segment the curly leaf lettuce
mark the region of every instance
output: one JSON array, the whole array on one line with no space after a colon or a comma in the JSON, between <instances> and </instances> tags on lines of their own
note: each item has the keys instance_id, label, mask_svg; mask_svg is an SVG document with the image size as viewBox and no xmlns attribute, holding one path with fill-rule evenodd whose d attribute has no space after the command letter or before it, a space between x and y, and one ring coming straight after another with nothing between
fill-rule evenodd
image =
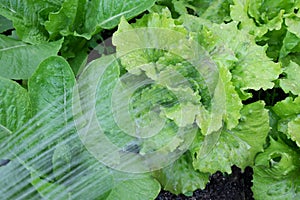
<instances>
[{"instance_id":1,"label":"curly leaf lettuce","mask_svg":"<svg viewBox=\"0 0 300 200\"><path fill-rule=\"evenodd\" d=\"M220 131L219 136L213 147L206 147L205 143L209 140L201 135L197 135L191 150L193 157L193 167L203 172L213 173L218 170L230 173L232 165L236 165L242 168L249 166L253 166L255 157L257 153L263 151L263 146L269 131L269 127L268 123L269 119L267 110L264 107L264 102L256 102L248 105L245 105L241 111L241 118L238 125L230 131L224 128ZM209 148L208 150L204 150L201 148Z\"/></svg>"},{"instance_id":2,"label":"curly leaf lettuce","mask_svg":"<svg viewBox=\"0 0 300 200\"><path fill-rule=\"evenodd\" d=\"M279 131L285 134L291 139L296 142L299 147L300 145L300 139L299 130L300 126L299 125L300 101L300 97L296 97L294 100L292 97L289 97L284 100L277 103L272 109L280 118L278 123L278 127L277 127Z\"/></svg>"},{"instance_id":3,"label":"curly leaf lettuce","mask_svg":"<svg viewBox=\"0 0 300 200\"><path fill-rule=\"evenodd\" d=\"M192 158L190 152L187 152L177 160L169 166L166 167L158 171L153 171L153 175L162 185L164 189L178 195L181 193L186 194L190 193L199 188L203 189L209 180L209 173L203 173L198 171L193 168L192 163Z\"/></svg>"},{"instance_id":4,"label":"curly leaf lettuce","mask_svg":"<svg viewBox=\"0 0 300 200\"><path fill-rule=\"evenodd\" d=\"M259 200L262 199L279 199L283 199L287 200L292 199L298 199L300 196L300 182L298 178L300 172L299 168L300 164L299 157L299 150L294 149L287 145L281 140L275 141L272 137L270 140L270 146L262 153L258 155L255 161L253 180L253 186L254 198Z\"/></svg>"},{"instance_id":5,"label":"curly leaf lettuce","mask_svg":"<svg viewBox=\"0 0 300 200\"><path fill-rule=\"evenodd\" d=\"M292 93L295 95L299 95L300 93L300 85L298 81L300 78L300 67L297 63L291 62L290 63L285 69L284 67L284 72L286 75L286 77L281 79L279 83L281 88L283 89L285 93L291 92Z\"/></svg>"},{"instance_id":6,"label":"curly leaf lettuce","mask_svg":"<svg viewBox=\"0 0 300 200\"><path fill-rule=\"evenodd\" d=\"M152 80L165 87L177 97L180 105L173 105L172 107L163 109L163 113L170 119L174 120L178 126L183 126L194 123L195 119L205 135L221 129L224 120L229 129L236 126L240 116L239 111L242 106L241 101L231 82L232 77L229 71L225 68L221 62L214 63L212 60L192 36L194 32L188 33L188 29L185 29L186 25L172 19L169 10L162 10L161 14L155 13L151 13L136 21L136 23L129 24L124 20L122 20L117 31L114 35L113 42L116 46L117 50L117 54L120 58L122 64L129 72L137 75L143 73ZM189 116L185 116L181 122L179 118L183 113L189 113ZM183 41L186 45L180 45L177 41ZM190 40L184 39L189 36Z\"/></svg>"}]
</instances>

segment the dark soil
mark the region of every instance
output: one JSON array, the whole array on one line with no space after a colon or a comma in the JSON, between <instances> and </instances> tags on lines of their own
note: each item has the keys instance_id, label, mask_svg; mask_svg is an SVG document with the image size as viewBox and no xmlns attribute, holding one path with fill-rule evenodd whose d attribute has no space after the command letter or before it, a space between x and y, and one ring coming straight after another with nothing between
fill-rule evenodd
<instances>
[{"instance_id":1,"label":"dark soil","mask_svg":"<svg viewBox=\"0 0 300 200\"><path fill-rule=\"evenodd\" d=\"M251 190L253 170L249 167L246 168L243 173L239 167L233 166L232 169L232 173L228 175L229 174L224 174L220 172L217 172L210 177L210 181L206 186L204 190L197 190L193 192L193 196L189 196L189 197L182 195L177 196L167 191L162 190L156 200L253 200L253 194Z\"/></svg>"}]
</instances>

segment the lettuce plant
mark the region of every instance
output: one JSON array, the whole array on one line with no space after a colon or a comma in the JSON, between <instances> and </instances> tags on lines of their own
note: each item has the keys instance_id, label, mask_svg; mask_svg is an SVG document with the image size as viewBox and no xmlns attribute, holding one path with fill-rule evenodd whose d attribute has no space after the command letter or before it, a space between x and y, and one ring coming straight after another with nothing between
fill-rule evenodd
<instances>
[{"instance_id":1,"label":"lettuce plant","mask_svg":"<svg viewBox=\"0 0 300 200\"><path fill-rule=\"evenodd\" d=\"M225 0L208 1L204 0L127 0L117 1L97 0L33 1L0 1L0 123L0 174L3 179L0 183L0 198L6 199L154 199L162 188L176 194L190 195L198 188L203 189L209 180L209 176L217 171L231 173L231 166L235 165L243 169L249 166L254 170L252 191L255 199L297 199L300 194L299 168L300 124L299 45L300 41L299 24L299 1ZM101 57L90 62L89 54L97 50ZM109 42L115 51L107 50ZM112 32L112 37L107 36L107 32Z\"/></svg>"}]
</instances>

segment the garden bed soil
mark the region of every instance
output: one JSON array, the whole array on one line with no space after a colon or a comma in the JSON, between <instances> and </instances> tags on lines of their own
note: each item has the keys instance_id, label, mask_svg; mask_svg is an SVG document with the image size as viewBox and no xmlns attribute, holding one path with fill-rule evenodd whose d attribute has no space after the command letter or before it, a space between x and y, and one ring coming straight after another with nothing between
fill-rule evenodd
<instances>
[{"instance_id":1,"label":"garden bed soil","mask_svg":"<svg viewBox=\"0 0 300 200\"><path fill-rule=\"evenodd\" d=\"M251 190L252 182L252 178L253 172L252 168L248 167L242 172L240 168L233 166L231 174L224 174L219 171L211 175L209 183L206 185L205 189L201 190L199 189L193 192L193 196L178 195L178 196L171 193L167 191L162 190L156 200L253 200L253 194Z\"/></svg>"}]
</instances>

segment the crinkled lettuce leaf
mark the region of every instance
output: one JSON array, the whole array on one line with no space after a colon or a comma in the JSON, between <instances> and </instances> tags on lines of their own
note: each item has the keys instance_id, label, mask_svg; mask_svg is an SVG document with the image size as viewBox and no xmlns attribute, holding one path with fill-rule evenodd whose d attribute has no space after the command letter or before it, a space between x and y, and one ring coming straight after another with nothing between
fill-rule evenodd
<instances>
[{"instance_id":1,"label":"crinkled lettuce leaf","mask_svg":"<svg viewBox=\"0 0 300 200\"><path fill-rule=\"evenodd\" d=\"M289 97L284 100L277 103L272 109L280 118L278 123L278 127L277 127L279 131L287 135L291 140L295 141L298 146L300 146L300 137L299 133L300 127L299 115L300 111L300 97L296 97L294 100L292 97Z\"/></svg>"},{"instance_id":2,"label":"crinkled lettuce leaf","mask_svg":"<svg viewBox=\"0 0 300 200\"><path fill-rule=\"evenodd\" d=\"M298 199L300 196L300 180L296 177L299 177L300 170L299 168L300 164L299 157L299 149L294 149L286 144L281 140L274 140L272 137L270 140L270 146L262 153L258 154L255 160L255 165L253 168L254 172L253 179L253 185L252 189L254 194L254 198L259 200L262 199L276 199L280 200L285 199L287 200L292 199Z\"/></svg>"},{"instance_id":3,"label":"crinkled lettuce leaf","mask_svg":"<svg viewBox=\"0 0 300 200\"><path fill-rule=\"evenodd\" d=\"M185 25L191 30L195 29L193 26L205 27L206 32L209 32L208 37L198 39L205 39L210 40L217 52L211 51L211 53L219 60L217 61L222 63L229 68L232 75L232 81L236 89L239 90L240 96L243 99L251 97L245 92L250 89L256 90L273 88L274 84L272 81L277 79L282 70L280 64L273 62L266 54L266 47L264 47L257 45L254 37L243 30L237 30L237 23L222 24L220 25L216 24L190 16L184 16L183 19ZM220 51L224 49L228 56L224 56L224 60L220 59L220 56L215 55L221 52L222 57L224 55L224 51ZM231 57L235 56L235 60ZM212 50L212 47L208 48Z\"/></svg>"},{"instance_id":4,"label":"crinkled lettuce leaf","mask_svg":"<svg viewBox=\"0 0 300 200\"><path fill-rule=\"evenodd\" d=\"M239 27L241 29L243 29L255 36L261 37L269 31L278 30L282 28L284 20L284 15L288 13L293 13L295 8L296 10L299 6L299 2L291 0L286 0L288 1L283 0L275 2L271 0L264 1L260 0L249 1L245 0L234 0L234 4L231 8L231 16L234 21L240 22Z\"/></svg>"},{"instance_id":5,"label":"crinkled lettuce leaf","mask_svg":"<svg viewBox=\"0 0 300 200\"><path fill-rule=\"evenodd\" d=\"M256 154L264 150L262 149L269 131L269 121L268 112L264 107L264 103L261 101L244 106L241 111L241 118L238 125L234 128L230 130L224 128L218 132L215 132L208 136L197 135L191 148L191 150L193 157L193 167L203 172L213 173L218 170L230 173L232 164L245 169L246 166L253 166ZM214 140L218 140L210 144L209 142Z\"/></svg>"},{"instance_id":6,"label":"crinkled lettuce leaf","mask_svg":"<svg viewBox=\"0 0 300 200\"><path fill-rule=\"evenodd\" d=\"M158 171L153 171L153 175L162 185L163 189L171 192L175 194L186 194L190 193L199 188L204 189L205 185L209 180L209 173L203 173L198 171L193 168L192 162L192 158L190 152L186 152L185 154L180 157L180 158L170 165Z\"/></svg>"},{"instance_id":7,"label":"crinkled lettuce leaf","mask_svg":"<svg viewBox=\"0 0 300 200\"><path fill-rule=\"evenodd\" d=\"M184 146L186 142L193 140L193 133L198 129L191 124L180 127L177 123L184 123L179 119L178 121L170 116L163 110L178 104L178 100L176 96L158 84L153 83L150 79L142 75L122 74L125 76L120 75L121 66L114 60L103 73L103 76L100 78L96 94L96 113L99 124L105 135L112 144L126 152L134 152L143 155L153 152L159 151L167 153L175 151L178 148Z\"/></svg>"},{"instance_id":8,"label":"crinkled lettuce leaf","mask_svg":"<svg viewBox=\"0 0 300 200\"><path fill-rule=\"evenodd\" d=\"M232 0L217 0L213 1L209 0L168 0L169 4L168 5L172 4L174 8L174 11L180 15L189 14L197 15L198 16L204 19L207 19L213 22L218 23L222 23L225 21L229 21L231 20L230 13L230 5L234 3L233 2ZM170 5L169 8L173 8ZM163 3L166 4L166 2Z\"/></svg>"},{"instance_id":9,"label":"crinkled lettuce leaf","mask_svg":"<svg viewBox=\"0 0 300 200\"><path fill-rule=\"evenodd\" d=\"M300 76L300 67L297 63L293 62L289 62L291 63L282 71L285 73L286 77L280 79L280 87L285 91L283 92L288 93L290 92L294 94L295 95L299 95L300 93L300 82L299 84Z\"/></svg>"},{"instance_id":10,"label":"crinkled lettuce leaf","mask_svg":"<svg viewBox=\"0 0 300 200\"><path fill-rule=\"evenodd\" d=\"M241 101L233 85L231 75L227 68L227 59L222 63L221 55L215 64L209 56L194 37L192 31L190 36L185 28L186 24L182 24L171 18L170 12L165 9L159 14L155 13L151 13L136 21L136 23L128 24L125 20L121 20L118 30L114 35L113 42L116 46L117 50L117 56L119 56L122 64L130 73L138 75L144 74L156 83L165 87L178 98L178 103L163 109L164 115L168 118L174 120L176 124L180 127L191 124L195 121L195 115L198 124L204 134L209 134L220 129L223 125L223 120L229 129L236 126L240 116L239 112L242 106ZM189 115L182 118L182 113L189 113ZM186 45L181 45L178 41L186 42ZM191 40L185 39L187 34ZM195 26L199 24L191 24Z\"/></svg>"}]
</instances>

